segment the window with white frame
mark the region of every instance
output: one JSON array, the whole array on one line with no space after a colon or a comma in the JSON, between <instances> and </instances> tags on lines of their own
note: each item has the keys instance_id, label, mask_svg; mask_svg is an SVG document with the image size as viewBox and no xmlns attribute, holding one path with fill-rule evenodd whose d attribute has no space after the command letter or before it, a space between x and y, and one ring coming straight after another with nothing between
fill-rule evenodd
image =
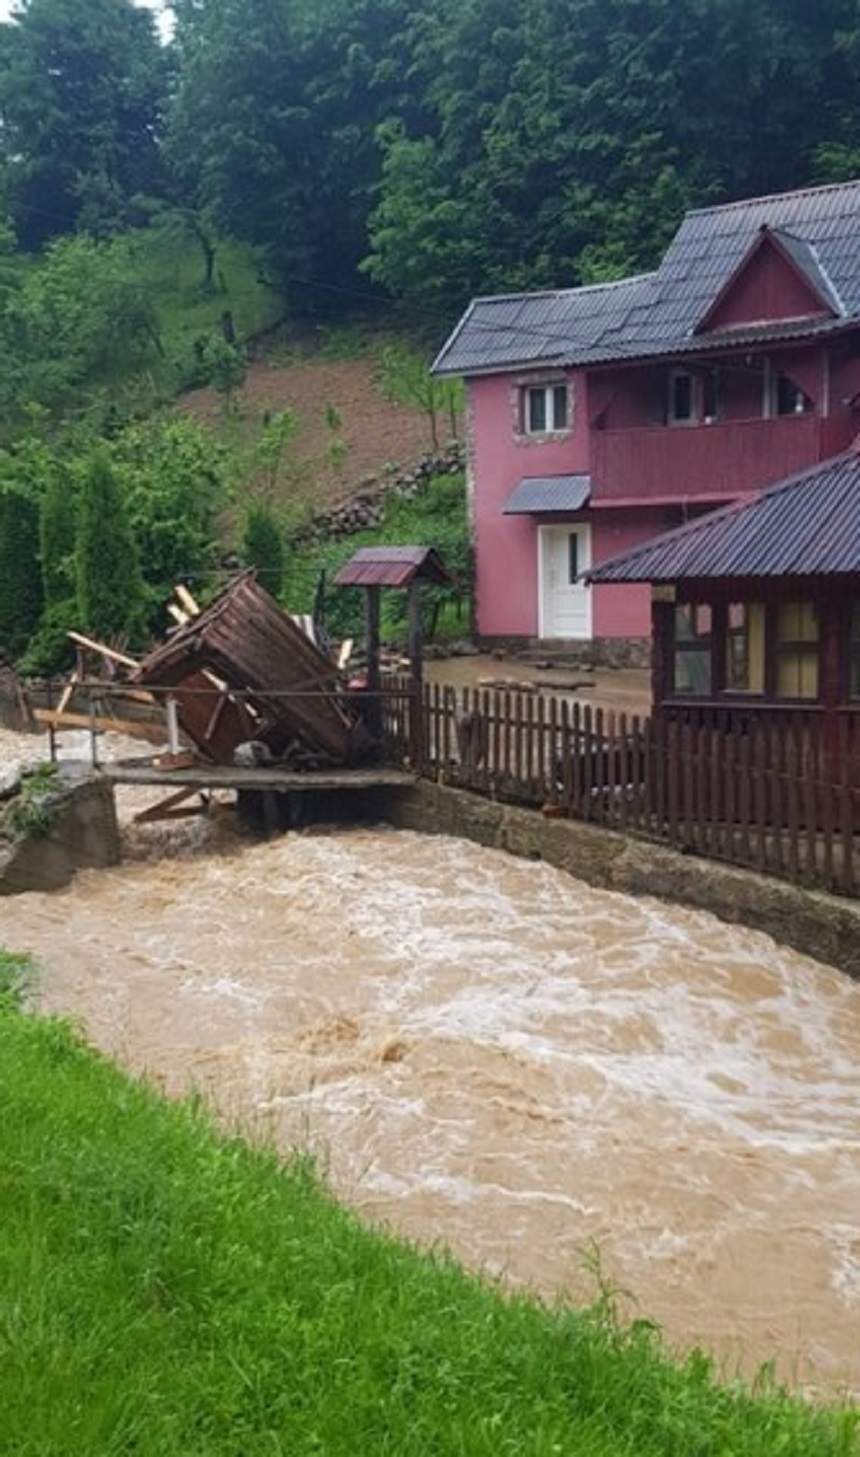
<instances>
[{"instance_id":1,"label":"window with white frame","mask_svg":"<svg viewBox=\"0 0 860 1457\"><path fill-rule=\"evenodd\" d=\"M566 431L570 428L571 414L571 397L567 382L525 387L521 394L521 425L524 434L539 435Z\"/></svg>"},{"instance_id":2,"label":"window with white frame","mask_svg":"<svg viewBox=\"0 0 860 1457\"><path fill-rule=\"evenodd\" d=\"M677 367L669 371L666 417L670 425L710 424L718 420L720 412L720 380L717 368L710 368L695 372Z\"/></svg>"}]
</instances>

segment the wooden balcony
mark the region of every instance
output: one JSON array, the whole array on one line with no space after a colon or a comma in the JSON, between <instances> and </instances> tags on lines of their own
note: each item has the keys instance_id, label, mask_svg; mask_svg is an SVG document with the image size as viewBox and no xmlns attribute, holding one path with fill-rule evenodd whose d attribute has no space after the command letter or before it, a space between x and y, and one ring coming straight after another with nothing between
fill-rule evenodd
<instances>
[{"instance_id":1,"label":"wooden balcony","mask_svg":"<svg viewBox=\"0 0 860 1457\"><path fill-rule=\"evenodd\" d=\"M592 434L592 499L593 503L661 501L677 499L729 497L749 492L793 474L847 446L851 432L847 421L810 414L773 419L746 419L707 425L596 430Z\"/></svg>"}]
</instances>

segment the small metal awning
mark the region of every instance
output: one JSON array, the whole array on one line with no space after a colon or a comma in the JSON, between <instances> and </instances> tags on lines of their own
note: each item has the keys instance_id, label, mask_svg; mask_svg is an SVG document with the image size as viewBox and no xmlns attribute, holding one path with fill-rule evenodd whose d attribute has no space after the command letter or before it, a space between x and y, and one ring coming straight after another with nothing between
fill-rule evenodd
<instances>
[{"instance_id":1,"label":"small metal awning","mask_svg":"<svg viewBox=\"0 0 860 1457\"><path fill-rule=\"evenodd\" d=\"M591 488L591 480L589 475L558 475L560 476L526 477L521 480L504 505L503 515L538 515L578 511L588 504Z\"/></svg>"},{"instance_id":2,"label":"small metal awning","mask_svg":"<svg viewBox=\"0 0 860 1457\"><path fill-rule=\"evenodd\" d=\"M415 580L440 585L450 584L451 577L438 554L432 547L393 547L378 546L359 549L334 577L337 586L370 586L407 587Z\"/></svg>"}]
</instances>

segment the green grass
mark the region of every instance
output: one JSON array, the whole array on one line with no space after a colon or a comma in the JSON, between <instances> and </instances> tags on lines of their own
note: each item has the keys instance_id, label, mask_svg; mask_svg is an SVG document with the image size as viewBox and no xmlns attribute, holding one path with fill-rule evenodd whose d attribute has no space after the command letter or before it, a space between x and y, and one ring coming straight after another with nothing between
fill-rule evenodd
<instances>
[{"instance_id":1,"label":"green grass","mask_svg":"<svg viewBox=\"0 0 860 1457\"><path fill-rule=\"evenodd\" d=\"M855 1452L856 1422L848 1412L816 1410L767 1387L756 1394L716 1386L702 1356L673 1364L646 1323L624 1331L613 1321L608 1301L591 1312L553 1312L468 1276L443 1254L425 1255L366 1228L328 1197L305 1161L282 1167L272 1154L217 1135L196 1106L168 1104L91 1052L66 1024L22 1016L8 994L0 998L0 1444L4 1457L479 1457L832 1457ZM21 961L0 956L0 981L20 975Z\"/></svg>"}]
</instances>

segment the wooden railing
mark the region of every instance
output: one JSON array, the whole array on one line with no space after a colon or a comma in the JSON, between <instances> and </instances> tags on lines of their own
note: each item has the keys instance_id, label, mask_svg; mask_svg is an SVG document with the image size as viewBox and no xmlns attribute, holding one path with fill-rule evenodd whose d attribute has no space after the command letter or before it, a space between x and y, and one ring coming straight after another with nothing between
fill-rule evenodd
<instances>
[{"instance_id":1,"label":"wooden railing","mask_svg":"<svg viewBox=\"0 0 860 1457\"><path fill-rule=\"evenodd\" d=\"M729 495L760 489L762 485L779 480L846 446L846 423L810 414L780 418L728 421L707 425L675 427L663 426L593 431L592 438L593 501L648 497Z\"/></svg>"},{"instance_id":2,"label":"wooden railing","mask_svg":"<svg viewBox=\"0 0 860 1457\"><path fill-rule=\"evenodd\" d=\"M388 751L408 759L420 741L422 760L410 759L422 775L497 799L609 827L694 853L850 895L860 894L860 716L845 714L837 725L834 742L826 744L817 718L796 713L791 719L749 721L745 726L702 726L616 714L540 693L471 690L429 685L425 687L417 740L414 706L399 698L385 711Z\"/></svg>"}]
</instances>

